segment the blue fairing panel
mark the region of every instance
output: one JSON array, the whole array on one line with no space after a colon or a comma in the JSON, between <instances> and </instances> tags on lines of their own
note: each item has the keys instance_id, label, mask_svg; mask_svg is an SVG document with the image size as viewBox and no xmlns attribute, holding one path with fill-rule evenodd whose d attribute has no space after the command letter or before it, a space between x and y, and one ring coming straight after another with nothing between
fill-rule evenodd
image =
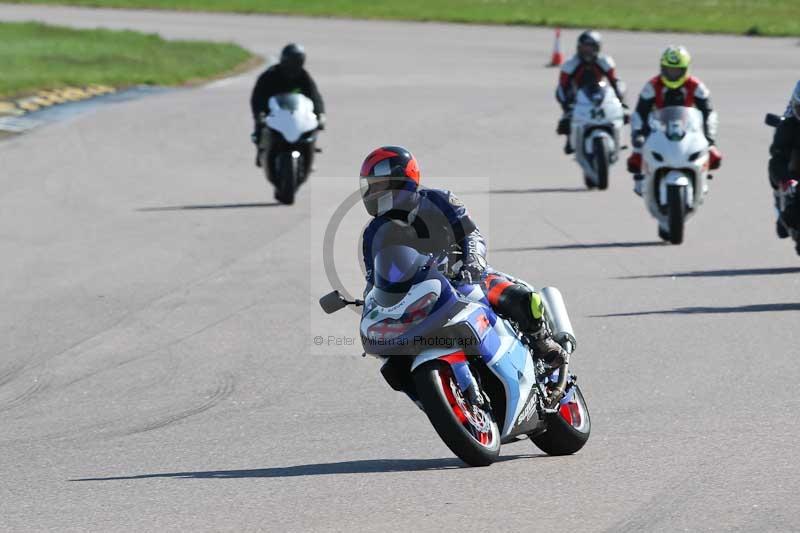
<instances>
[{"instance_id":1,"label":"blue fairing panel","mask_svg":"<svg viewBox=\"0 0 800 533\"><path fill-rule=\"evenodd\" d=\"M493 336L500 344L492 360L487 363L492 372L501 380L505 389L507 401L506 415L502 430L504 436L510 433L514 426L514 422L535 383L535 374L531 358L527 349L516 337L512 329L503 320L498 320L494 331L496 335L488 335L487 340Z\"/></svg>"}]
</instances>

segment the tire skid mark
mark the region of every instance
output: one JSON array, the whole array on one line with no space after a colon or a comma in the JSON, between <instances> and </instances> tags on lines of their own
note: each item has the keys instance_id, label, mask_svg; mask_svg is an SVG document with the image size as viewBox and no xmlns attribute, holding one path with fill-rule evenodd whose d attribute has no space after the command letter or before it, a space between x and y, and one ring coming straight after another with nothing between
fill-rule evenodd
<instances>
[{"instance_id":1,"label":"tire skid mark","mask_svg":"<svg viewBox=\"0 0 800 533\"><path fill-rule=\"evenodd\" d=\"M206 283L228 272L252 256L260 254L263 250L268 249L270 243L280 237L276 237L272 239L267 239L263 246L257 248L247 255L234 257L223 261L210 271L199 275L187 282L181 283L153 296L138 306L123 313L110 324L88 334L65 347L56 350L52 353L43 354L25 363L19 364L5 371L0 371L0 387L11 380L25 368L34 368L66 355L94 341L101 340L103 336L121 327L132 324L139 323L153 326L140 316L164 301L202 286ZM246 307L237 311L248 309ZM167 346L173 344L167 342Z\"/></svg>"},{"instance_id":2,"label":"tire skid mark","mask_svg":"<svg viewBox=\"0 0 800 533\"><path fill-rule=\"evenodd\" d=\"M233 392L234 379L232 375L226 373L220 381L225 386L219 387L208 401L215 400L209 406L207 401L194 408L170 416L168 420L162 418L158 422L166 422L153 427L152 423L142 427L120 432L106 432L105 430L114 426L116 422L110 421L92 424L78 429L70 429L41 435L5 440L0 439L0 446L17 444L23 442L37 441L79 439L86 436L92 432L99 432L104 436L112 437L129 435L162 427L173 423L181 419L198 414L211 408ZM233 317L262 303L265 299L259 299L238 309L222 318L180 338L164 344L142 356L136 358L140 359L164 348L170 349L225 322ZM217 398L217 394L220 389L224 392L224 396ZM175 415L183 415L175 419Z\"/></svg>"},{"instance_id":3,"label":"tire skid mark","mask_svg":"<svg viewBox=\"0 0 800 533\"><path fill-rule=\"evenodd\" d=\"M161 360L165 361L162 371L150 380L146 382L139 382L130 386L122 391L125 396L133 396L143 391L147 392L158 386L168 383L176 376L180 364L173 352L173 346L166 346L166 355L161 357ZM153 354L149 354L145 357L151 357Z\"/></svg>"},{"instance_id":4,"label":"tire skid mark","mask_svg":"<svg viewBox=\"0 0 800 533\"><path fill-rule=\"evenodd\" d=\"M47 388L47 381L40 376L34 380L34 381L28 388L18 395L5 402L0 402L0 413L19 407L28 402L35 396Z\"/></svg>"},{"instance_id":5,"label":"tire skid mark","mask_svg":"<svg viewBox=\"0 0 800 533\"><path fill-rule=\"evenodd\" d=\"M27 366L24 362L19 362L12 365L8 368L0 372L0 387L4 386L14 380L16 376L22 372Z\"/></svg>"},{"instance_id":6,"label":"tire skid mark","mask_svg":"<svg viewBox=\"0 0 800 533\"><path fill-rule=\"evenodd\" d=\"M233 393L235 386L235 379L231 374L227 373L221 376L218 380L215 389L200 403L192 407L164 415L147 423L126 430L119 435L126 436L151 431L165 427L185 419L202 413L214 407Z\"/></svg>"},{"instance_id":7,"label":"tire skid mark","mask_svg":"<svg viewBox=\"0 0 800 533\"><path fill-rule=\"evenodd\" d=\"M163 415L149 422L126 429L113 429L115 425L119 427L118 421L108 421L87 425L80 428L76 428L51 433L44 435L0 440L0 449L7 445L18 445L22 443L50 441L50 442L76 440L81 440L88 437L94 440L127 436L159 429L204 412L211 409L231 395L235 388L235 379L232 374L226 373L219 378L213 391L205 395L203 401L192 407Z\"/></svg>"}]
</instances>

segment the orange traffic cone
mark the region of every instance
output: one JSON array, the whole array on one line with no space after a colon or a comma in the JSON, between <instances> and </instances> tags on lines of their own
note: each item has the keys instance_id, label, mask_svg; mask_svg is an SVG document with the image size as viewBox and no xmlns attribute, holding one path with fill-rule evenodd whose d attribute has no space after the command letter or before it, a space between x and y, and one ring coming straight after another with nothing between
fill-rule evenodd
<instances>
[{"instance_id":1,"label":"orange traffic cone","mask_svg":"<svg viewBox=\"0 0 800 533\"><path fill-rule=\"evenodd\" d=\"M556 67L562 65L563 61L563 56L561 52L560 41L561 30L558 27L555 32L555 38L554 47L550 62L548 66L552 67Z\"/></svg>"}]
</instances>

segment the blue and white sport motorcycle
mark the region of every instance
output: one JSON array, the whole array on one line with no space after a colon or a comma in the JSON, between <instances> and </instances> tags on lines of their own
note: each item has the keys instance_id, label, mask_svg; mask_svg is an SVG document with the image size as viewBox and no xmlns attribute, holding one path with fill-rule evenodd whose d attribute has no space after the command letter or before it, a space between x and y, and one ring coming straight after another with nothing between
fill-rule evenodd
<instances>
[{"instance_id":1,"label":"blue and white sport motorcycle","mask_svg":"<svg viewBox=\"0 0 800 533\"><path fill-rule=\"evenodd\" d=\"M382 371L392 387L406 393L426 414L444 443L463 461L472 466L487 466L498 458L501 444L529 438L543 451L554 456L576 453L588 440L591 424L586 402L569 368L569 357L560 369L549 374L515 324L496 315L478 285L456 284L448 274L447 259L424 255L407 246L387 246L375 256L375 285L363 300L348 301L336 291L322 297L319 302L326 313L333 313L349 305L363 306L360 329L364 352L386 361ZM556 340L571 354L576 342L561 294L556 288L544 288L539 292L545 304L546 322Z\"/></svg>"}]
</instances>

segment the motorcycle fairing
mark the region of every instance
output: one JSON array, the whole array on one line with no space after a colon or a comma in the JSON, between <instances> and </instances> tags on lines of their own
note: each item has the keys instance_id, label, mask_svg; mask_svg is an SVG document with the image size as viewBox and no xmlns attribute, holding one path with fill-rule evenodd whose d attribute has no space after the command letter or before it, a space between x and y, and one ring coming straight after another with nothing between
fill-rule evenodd
<instances>
[{"instance_id":1,"label":"motorcycle fairing","mask_svg":"<svg viewBox=\"0 0 800 533\"><path fill-rule=\"evenodd\" d=\"M473 302L468 308L461 311L462 316L456 315L447 324L465 319L474 331L480 327L474 321L482 321L485 315L492 315L496 318L494 325L487 329L478 346L478 351L482 359L489 369L502 383L506 399L506 415L502 425L501 436L505 437L520 429L522 425L528 425L537 413L535 409L528 411L523 419L518 420L524 408L529 410L532 393L536 383L536 376L532 358L526 346L520 342L515 331L507 321L497 318L493 311ZM411 366L412 371L424 363L438 358L452 365L455 376L463 368L457 368L448 358L459 351L452 348L423 349L415 358ZM460 387L463 382L457 378ZM468 381L464 379L464 384L468 386ZM458 360L457 365L465 364Z\"/></svg>"},{"instance_id":2,"label":"motorcycle fairing","mask_svg":"<svg viewBox=\"0 0 800 533\"><path fill-rule=\"evenodd\" d=\"M526 346L519 341L516 331L504 320L498 320L493 328L494 336L499 342L499 346L494 352L487 365L503 384L506 394L507 407L501 435L506 437L515 429L517 419L523 409L527 405L536 382L536 376L532 358Z\"/></svg>"},{"instance_id":3,"label":"motorcycle fairing","mask_svg":"<svg viewBox=\"0 0 800 533\"><path fill-rule=\"evenodd\" d=\"M578 91L575 105L572 112L571 129L570 135L572 144L576 149L575 159L587 175L594 177L596 172L592 164L594 138L600 136L607 147L610 163L616 162L618 157L619 137L624 124L624 111L621 103L612 89L604 84L600 84L593 93L584 89ZM603 95L601 98L592 95Z\"/></svg>"},{"instance_id":4,"label":"motorcycle fairing","mask_svg":"<svg viewBox=\"0 0 800 533\"><path fill-rule=\"evenodd\" d=\"M450 281L437 269L421 263L416 274L404 271L397 279L409 282L397 286L405 290L399 293L397 302L383 307L375 296L379 290L375 286L366 297L360 328L365 351L374 355L389 356L414 356L410 371L433 359L440 359L451 366L459 387L466 394L477 373L470 370L470 357L479 357L487 367L502 383L505 396L505 418L502 422L502 437L533 430L538 422L537 396L534 392L537 386L533 359L528 349L509 322L498 317L477 286L454 289ZM397 320L404 316L409 308L432 292L438 297L433 310L421 321L391 339L393 344L370 343L369 328L386 320ZM419 344L419 339L426 340L430 338L456 342L444 346ZM380 290L391 291L393 281L387 278L387 284ZM402 256L403 250L397 250L398 257Z\"/></svg>"},{"instance_id":5,"label":"motorcycle fairing","mask_svg":"<svg viewBox=\"0 0 800 533\"><path fill-rule=\"evenodd\" d=\"M703 202L707 187L707 177L709 165L709 144L703 131L702 115L698 109L679 106L671 106L660 109L650 117L649 122L651 132L642 148L643 194L648 210L663 226L666 222L667 186L671 184L678 185L687 184L687 219Z\"/></svg>"},{"instance_id":6,"label":"motorcycle fairing","mask_svg":"<svg viewBox=\"0 0 800 533\"><path fill-rule=\"evenodd\" d=\"M278 132L291 144L297 143L304 134L316 130L319 125L314 109L313 101L301 94L293 93L273 96L269 100L270 113L265 120L266 125L271 129Z\"/></svg>"}]
</instances>

